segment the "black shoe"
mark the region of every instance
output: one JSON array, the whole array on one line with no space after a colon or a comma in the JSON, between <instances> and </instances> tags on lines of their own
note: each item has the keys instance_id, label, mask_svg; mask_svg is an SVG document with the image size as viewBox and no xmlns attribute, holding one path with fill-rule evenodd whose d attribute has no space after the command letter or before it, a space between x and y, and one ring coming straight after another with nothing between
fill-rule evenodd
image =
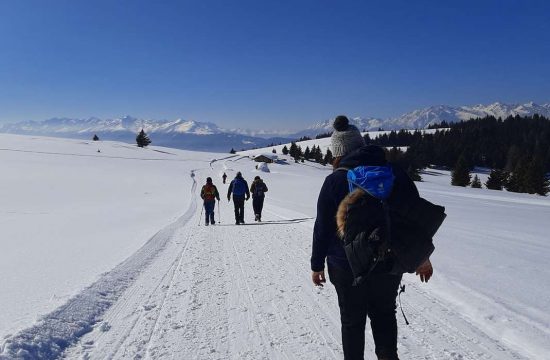
<instances>
[{"instance_id":1,"label":"black shoe","mask_svg":"<svg viewBox=\"0 0 550 360\"><path fill-rule=\"evenodd\" d=\"M208 226L210 224L207 222L206 221L205 226Z\"/></svg>"},{"instance_id":2,"label":"black shoe","mask_svg":"<svg viewBox=\"0 0 550 360\"><path fill-rule=\"evenodd\" d=\"M259 215L257 214L255 214L255 221L259 221Z\"/></svg>"},{"instance_id":3,"label":"black shoe","mask_svg":"<svg viewBox=\"0 0 550 360\"><path fill-rule=\"evenodd\" d=\"M240 220L240 221L241 224L245 224L245 221L244 220Z\"/></svg>"},{"instance_id":4,"label":"black shoe","mask_svg":"<svg viewBox=\"0 0 550 360\"><path fill-rule=\"evenodd\" d=\"M240 225L240 223L241 222L237 221L236 220L235 225Z\"/></svg>"}]
</instances>

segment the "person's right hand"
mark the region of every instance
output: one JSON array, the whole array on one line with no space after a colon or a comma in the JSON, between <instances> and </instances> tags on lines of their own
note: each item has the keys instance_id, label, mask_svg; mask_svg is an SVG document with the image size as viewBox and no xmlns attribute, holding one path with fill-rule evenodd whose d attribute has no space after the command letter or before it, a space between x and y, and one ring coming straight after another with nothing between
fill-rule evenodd
<instances>
[{"instance_id":1,"label":"person's right hand","mask_svg":"<svg viewBox=\"0 0 550 360\"><path fill-rule=\"evenodd\" d=\"M227 197L229 203L230 200L230 196Z\"/></svg>"},{"instance_id":2,"label":"person's right hand","mask_svg":"<svg viewBox=\"0 0 550 360\"><path fill-rule=\"evenodd\" d=\"M313 283L317 286L323 287L323 284L327 282L326 281L324 270L317 272L313 271L312 274L312 279Z\"/></svg>"},{"instance_id":3,"label":"person's right hand","mask_svg":"<svg viewBox=\"0 0 550 360\"><path fill-rule=\"evenodd\" d=\"M421 282L425 282L427 283L432 276L433 274L433 268L431 263L429 259L428 259L416 269L416 275L419 275Z\"/></svg>"}]
</instances>

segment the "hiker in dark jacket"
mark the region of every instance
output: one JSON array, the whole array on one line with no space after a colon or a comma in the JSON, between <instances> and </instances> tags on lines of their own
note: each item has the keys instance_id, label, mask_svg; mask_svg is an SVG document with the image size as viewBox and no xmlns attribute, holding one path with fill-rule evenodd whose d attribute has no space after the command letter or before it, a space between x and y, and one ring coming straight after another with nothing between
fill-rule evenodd
<instances>
[{"instance_id":1,"label":"hiker in dark jacket","mask_svg":"<svg viewBox=\"0 0 550 360\"><path fill-rule=\"evenodd\" d=\"M215 202L216 198L219 202L220 199L218 191L215 185L213 185L212 178L207 176L206 183L202 188L200 195L203 200L204 204L205 214L205 225L208 226L210 222L213 226L215 223L214 212L215 206Z\"/></svg>"},{"instance_id":2,"label":"hiker in dark jacket","mask_svg":"<svg viewBox=\"0 0 550 360\"><path fill-rule=\"evenodd\" d=\"M261 217L265 196L265 192L269 191L266 185L260 177L261 176L256 176L250 188L250 192L252 195L253 203L253 207L255 215L255 221L261 222Z\"/></svg>"},{"instance_id":3,"label":"hiker in dark jacket","mask_svg":"<svg viewBox=\"0 0 550 360\"><path fill-rule=\"evenodd\" d=\"M384 150L376 146L365 146L364 140L356 127L349 124L349 120L344 116L338 116L334 123L334 130L331 140L332 151L335 158L333 164L335 171L326 178L320 192L317 205L317 217L314 227L311 262L312 280L315 285L322 286L326 282L324 270L326 259L330 281L336 288L340 310L343 348L345 359L364 359L364 351L366 317L369 316L375 345L375 351L379 360L397 360L397 325L395 313L398 287L402 276L388 273L389 266L385 263L379 263L366 280L356 286L352 286L354 279L342 242L337 233L336 216L339 205L349 192L346 170L362 165L386 165ZM418 192L414 184L404 172L396 167L394 189L418 197ZM433 271L428 261L416 270L422 281L428 281Z\"/></svg>"},{"instance_id":4,"label":"hiker in dark jacket","mask_svg":"<svg viewBox=\"0 0 550 360\"><path fill-rule=\"evenodd\" d=\"M222 176L223 185L224 183L225 185L226 181L227 176L225 172L224 172Z\"/></svg>"},{"instance_id":5,"label":"hiker in dark jacket","mask_svg":"<svg viewBox=\"0 0 550 360\"><path fill-rule=\"evenodd\" d=\"M249 200L250 194L247 182L243 178L241 172L237 172L236 176L231 182L229 186L227 196L229 202L231 199L231 195L233 195L233 199L235 215L236 225L244 224L244 204L245 200Z\"/></svg>"}]
</instances>

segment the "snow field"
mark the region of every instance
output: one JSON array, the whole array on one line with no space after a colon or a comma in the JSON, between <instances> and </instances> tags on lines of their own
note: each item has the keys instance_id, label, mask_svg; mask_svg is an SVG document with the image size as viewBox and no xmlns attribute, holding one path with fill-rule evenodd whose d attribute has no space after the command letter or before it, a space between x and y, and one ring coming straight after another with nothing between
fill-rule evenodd
<instances>
[{"instance_id":1,"label":"snow field","mask_svg":"<svg viewBox=\"0 0 550 360\"><path fill-rule=\"evenodd\" d=\"M240 155L228 156L153 148L140 153L140 165L144 163L157 179L138 184L150 189L154 212L138 214L149 234L143 237L134 234L135 227L113 222L110 226L132 238L124 243L110 239L108 246L102 243L92 246L91 257L97 254L95 266L82 269L86 259L76 264L70 261L71 252L53 253L54 265L67 274L56 279L44 278L54 285L75 270L87 273L76 286L65 286L69 294L52 313L44 304L31 309L36 314L49 314L34 324L27 318L22 330L4 338L0 351L1 360L32 354L45 354L40 358L93 359L99 358L198 359L341 359L340 325L336 294L331 283L320 289L311 285L309 260L317 194L329 168L310 163L282 165L269 164L270 173L258 172L250 160ZM411 325L407 327L398 311L400 357L406 359L545 359L550 338L548 312L548 263L550 254L545 225L550 213L550 201L543 197L477 189L449 187L449 172L430 170L417 185L422 195L434 202L446 206L448 217L435 239L436 251L432 257L435 273L429 284L421 284L414 275L404 275L405 292L402 296L403 306ZM221 175L226 172L230 181L239 170L250 183L256 174L264 178L269 188L261 224L254 223L250 201L245 205L245 226L235 226L232 207L226 198L227 184L221 184ZM62 181L75 163L83 160L90 147L66 140L48 139L41 143L54 142L59 160L57 181ZM202 222L198 193L207 176L212 176L222 198L215 214L221 224L205 227ZM106 162L117 162L107 174L120 181L133 171L137 148L112 142L102 154L112 151L117 158L104 158ZM118 220L118 214L109 211L113 202L131 202L138 188L127 184L129 194L112 191L103 211ZM0 295L3 306L24 291L15 285L35 287L31 275L27 283L13 280L14 287ZM11 275L41 272L32 264L15 269L20 254L14 253L9 260ZM10 151L13 165L34 161L36 154ZM13 305L5 316L13 329L20 312ZM29 180L22 189L13 178L10 185L21 194L38 185ZM23 236L18 247L32 251L37 244ZM13 196L1 210L14 209L22 196ZM371 337L367 334L366 359L375 356ZM50 245L67 246L64 238L48 237ZM57 208L51 199L42 201L43 209ZM24 215L17 213L18 227L27 224ZM90 241L74 227L75 239ZM22 167L22 173L35 171L36 166ZM37 291L36 303L48 301ZM118 254L119 261L98 255ZM32 201L23 201L22 209L31 208ZM11 147L25 143L21 136ZM57 196L65 205L73 200ZM60 155L63 151L84 156ZM105 224L105 237L111 234ZM0 151L4 161L8 152ZM82 196L78 190L71 196ZM67 181L66 186L79 186Z\"/></svg>"}]
</instances>

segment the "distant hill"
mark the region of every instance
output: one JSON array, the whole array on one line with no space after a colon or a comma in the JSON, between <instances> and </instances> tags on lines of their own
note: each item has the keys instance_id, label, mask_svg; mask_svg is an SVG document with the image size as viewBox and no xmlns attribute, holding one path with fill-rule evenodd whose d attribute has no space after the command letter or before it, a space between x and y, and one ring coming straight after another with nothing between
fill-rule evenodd
<instances>
[{"instance_id":1,"label":"distant hill","mask_svg":"<svg viewBox=\"0 0 550 360\"><path fill-rule=\"evenodd\" d=\"M232 147L236 150L265 147L271 144L287 143L305 136L312 138L320 134L332 132L332 119L327 119L312 125L303 130L291 133L287 130L273 131L242 129L224 129L213 123L180 119L172 120L163 120L141 119L129 116L112 119L101 119L94 117L86 119L54 118L42 121L29 121L0 125L0 132L5 133L91 139L95 133L102 139L133 143L138 132L143 128L156 146L166 146L183 149L222 152L228 152ZM504 118L517 115L530 116L537 114L550 118L550 104L539 105L532 102L521 104L505 104L497 102L489 105L458 106L439 105L413 111L392 119L384 119L373 117L356 117L349 120L362 131L413 129L424 129L434 124L444 121L451 123L474 118L481 118L487 115Z\"/></svg>"},{"instance_id":2,"label":"distant hill","mask_svg":"<svg viewBox=\"0 0 550 360\"><path fill-rule=\"evenodd\" d=\"M0 125L0 132L16 134L39 135L59 137L91 139L95 133L102 140L112 140L133 143L138 132L142 129L149 135L154 145L200 151L227 152L232 148L236 150L247 149L255 147L264 147L272 143L289 142L290 138L279 137L267 138L241 134L235 131L230 131L219 128L216 124L207 122L200 122L178 119L172 121L141 119L129 116L112 119L101 119L93 117L86 119L54 118L42 121L28 121L11 124Z\"/></svg>"}]
</instances>

